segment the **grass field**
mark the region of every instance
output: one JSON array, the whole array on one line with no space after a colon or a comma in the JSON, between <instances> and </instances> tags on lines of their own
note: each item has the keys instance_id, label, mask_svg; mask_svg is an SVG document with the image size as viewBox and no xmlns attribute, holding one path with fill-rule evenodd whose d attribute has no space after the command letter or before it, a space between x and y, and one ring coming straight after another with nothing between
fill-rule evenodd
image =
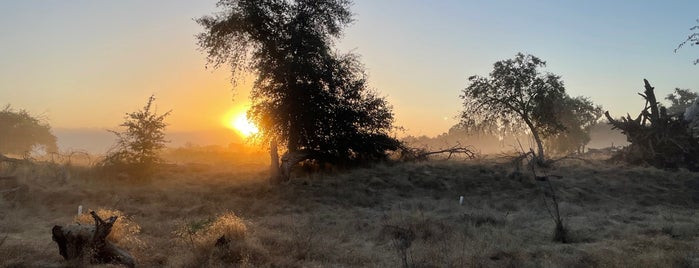
<instances>
[{"instance_id":1,"label":"grass field","mask_svg":"<svg viewBox=\"0 0 699 268\"><path fill-rule=\"evenodd\" d=\"M297 176L289 183L274 188L267 184L266 162L253 157L235 160L193 164L180 160L145 182L102 178L86 167L45 164L3 166L0 183L0 264L4 267L52 267L79 266L85 263L66 263L51 238L51 227L91 221L76 216L79 205L104 215L121 215L110 239L131 252L140 267L498 267L699 267L699 174L686 171L664 171L653 168L623 166L596 161L565 160L540 173L561 176L551 179L569 237L569 244L553 242L554 223L545 204L552 205L548 184L526 176L512 176L512 165L499 160L433 161L417 163L378 164L369 168ZM227 242L215 244L223 236Z\"/></svg>"}]
</instances>

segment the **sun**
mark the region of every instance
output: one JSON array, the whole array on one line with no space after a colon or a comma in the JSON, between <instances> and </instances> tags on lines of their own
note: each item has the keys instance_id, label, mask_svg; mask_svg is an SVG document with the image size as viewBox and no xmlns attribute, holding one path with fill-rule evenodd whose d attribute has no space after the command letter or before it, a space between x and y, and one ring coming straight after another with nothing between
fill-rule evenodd
<instances>
[{"instance_id":1,"label":"sun","mask_svg":"<svg viewBox=\"0 0 699 268\"><path fill-rule=\"evenodd\" d=\"M259 132L259 130L255 124L248 120L245 112L242 112L230 121L230 126L244 137L248 137L255 134Z\"/></svg>"}]
</instances>

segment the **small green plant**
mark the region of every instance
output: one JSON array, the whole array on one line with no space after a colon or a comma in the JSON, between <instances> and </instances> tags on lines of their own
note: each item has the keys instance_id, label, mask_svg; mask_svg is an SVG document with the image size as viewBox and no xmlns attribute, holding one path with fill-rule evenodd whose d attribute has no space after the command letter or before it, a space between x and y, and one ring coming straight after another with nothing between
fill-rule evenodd
<instances>
[{"instance_id":1,"label":"small green plant","mask_svg":"<svg viewBox=\"0 0 699 268\"><path fill-rule=\"evenodd\" d=\"M210 219L203 220L199 220L188 222L181 224L179 228L174 232L174 235L183 240L188 242L192 249L196 248L196 241L200 240L196 237L201 236L201 232L207 228L211 224L212 220Z\"/></svg>"}]
</instances>

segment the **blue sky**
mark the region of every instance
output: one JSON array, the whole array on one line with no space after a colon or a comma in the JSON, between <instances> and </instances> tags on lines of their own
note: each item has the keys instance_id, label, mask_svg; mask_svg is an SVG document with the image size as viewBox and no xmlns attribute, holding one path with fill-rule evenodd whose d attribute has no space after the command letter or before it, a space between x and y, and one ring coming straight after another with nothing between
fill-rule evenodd
<instances>
[{"instance_id":1,"label":"blue sky","mask_svg":"<svg viewBox=\"0 0 699 268\"><path fill-rule=\"evenodd\" d=\"M699 1L402 1L358 0L352 5L356 20L337 43L338 50L359 53L368 70L371 85L394 104L397 122L414 135L434 135L447 131L462 107L458 95L471 75L487 75L496 61L513 57L518 52L531 53L549 62L546 70L562 76L570 95L586 95L618 117L626 113L637 114L644 104L635 93L642 91L642 78L648 78L661 97L678 87L699 90L699 67L691 64L699 55L699 47L685 47L674 54L673 49L687 36L699 17ZM206 71L204 57L196 48L194 35L202 29L191 19L216 12L215 1L28 1L0 1L0 104L6 103L46 116L54 127L113 127L119 124L125 112L133 111L143 105L149 95L155 93L162 110L173 109L170 129L186 131L219 128L227 115L245 110L251 80L232 91L228 70Z\"/></svg>"}]
</instances>

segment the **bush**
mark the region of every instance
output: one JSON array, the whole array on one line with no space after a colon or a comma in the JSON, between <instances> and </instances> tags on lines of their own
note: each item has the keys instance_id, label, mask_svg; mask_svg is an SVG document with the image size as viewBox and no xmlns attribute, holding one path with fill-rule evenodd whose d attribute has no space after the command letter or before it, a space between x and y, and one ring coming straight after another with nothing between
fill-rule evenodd
<instances>
[{"instance_id":1,"label":"bush","mask_svg":"<svg viewBox=\"0 0 699 268\"><path fill-rule=\"evenodd\" d=\"M250 244L246 239L248 231L244 221L232 212L227 212L217 216L215 219L209 219L184 223L173 233L178 237L179 243L188 244L193 255L184 266L201 266L214 267L219 266L226 267L233 263L243 266L247 266L259 259L263 256L259 249Z\"/></svg>"},{"instance_id":2,"label":"bush","mask_svg":"<svg viewBox=\"0 0 699 268\"><path fill-rule=\"evenodd\" d=\"M131 175L139 177L144 176L149 176L158 163L162 162L158 154L161 149L165 148L166 143L164 130L167 125L163 120L169 115L171 111L158 115L152 107L155 97L151 96L143 109L132 113L127 113L125 120L120 126L127 128L124 132L110 131L116 135L118 139L115 147L108 152L106 157L97 165L107 171L125 171Z\"/></svg>"}]
</instances>

